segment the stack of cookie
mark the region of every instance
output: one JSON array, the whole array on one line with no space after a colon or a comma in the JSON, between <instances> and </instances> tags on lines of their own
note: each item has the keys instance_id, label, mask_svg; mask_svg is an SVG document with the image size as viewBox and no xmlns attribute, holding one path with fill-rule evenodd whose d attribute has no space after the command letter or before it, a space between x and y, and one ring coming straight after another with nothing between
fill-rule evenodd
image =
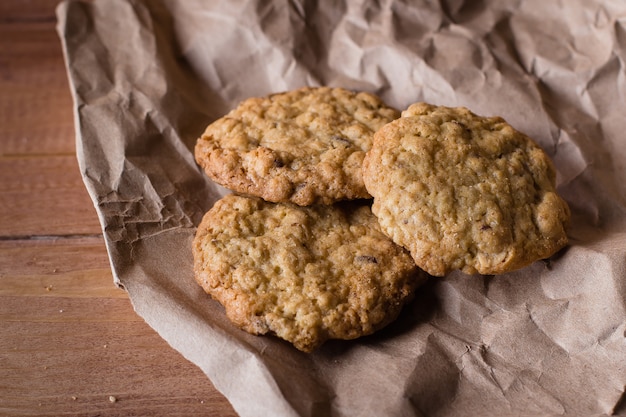
<instances>
[{"instance_id":1,"label":"stack of cookie","mask_svg":"<svg viewBox=\"0 0 626 417\"><path fill-rule=\"evenodd\" d=\"M372 333L394 320L428 274L441 276L456 268L467 273L493 274L507 272L551 255L566 244L565 226L569 218L568 206L555 192L555 171L548 157L534 142L498 118L481 118L466 110L415 104L401 114L372 94L322 86L245 100L227 115L208 126L195 148L196 160L211 179L235 192L219 200L204 216L193 243L195 277L204 290L223 305L231 322L253 334L274 334L308 353L329 339L351 339Z\"/></svg>"}]
</instances>

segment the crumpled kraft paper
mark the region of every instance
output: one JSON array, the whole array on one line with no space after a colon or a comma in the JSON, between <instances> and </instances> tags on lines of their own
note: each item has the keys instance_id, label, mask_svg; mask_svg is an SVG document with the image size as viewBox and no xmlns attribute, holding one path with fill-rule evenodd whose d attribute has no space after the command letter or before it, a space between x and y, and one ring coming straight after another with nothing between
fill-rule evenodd
<instances>
[{"instance_id":1,"label":"crumpled kraft paper","mask_svg":"<svg viewBox=\"0 0 626 417\"><path fill-rule=\"evenodd\" d=\"M100 217L116 283L127 290L137 313L177 350L200 367L242 416L469 416L626 415L626 49L626 4L621 0L573 0L568 2L497 0L340 1L336 2L275 1L98 1L67 1L58 6L58 30L64 50L75 107L77 155L84 181ZM209 181L195 164L191 149L204 127L246 98L305 86L328 85L373 92L401 110L416 101L466 106L480 115L499 115L534 138L556 162L558 190L573 210L569 246L551 259L502 276L468 276L458 273L429 281L398 320L377 334L354 341L331 341L309 356L274 338L252 336L231 326L221 309L193 281L190 243L201 216L226 190Z\"/></svg>"}]
</instances>

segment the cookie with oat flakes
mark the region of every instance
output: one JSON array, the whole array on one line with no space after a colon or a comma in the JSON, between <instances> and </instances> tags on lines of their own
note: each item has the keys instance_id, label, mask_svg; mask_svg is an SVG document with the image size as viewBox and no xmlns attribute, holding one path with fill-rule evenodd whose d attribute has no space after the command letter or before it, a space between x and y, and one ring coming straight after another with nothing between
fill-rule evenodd
<instances>
[{"instance_id":1,"label":"cookie with oat flakes","mask_svg":"<svg viewBox=\"0 0 626 417\"><path fill-rule=\"evenodd\" d=\"M289 203L273 203L254 197L231 194L222 198L207 212L198 228L193 244L195 278L204 290L224 306L227 316L234 324L252 334L273 334L292 343L299 350L310 352L329 339L352 339L375 332L396 318L405 304L412 299L415 288L427 277L415 265L409 254L382 233L369 205L358 202L345 202L334 205L316 205L304 207Z\"/></svg>"},{"instance_id":2,"label":"cookie with oat flakes","mask_svg":"<svg viewBox=\"0 0 626 417\"><path fill-rule=\"evenodd\" d=\"M260 197L270 202L291 202L304 206L316 203L330 204L337 201L349 199L370 198L363 183L361 171L362 161L366 151L370 148L373 135L381 126L401 116L399 111L386 105L380 98L365 92L354 92L341 88L319 87L307 87L259 98L246 99L226 115L209 125L197 141L194 152L198 163L212 180L234 191Z\"/></svg>"},{"instance_id":3,"label":"cookie with oat flakes","mask_svg":"<svg viewBox=\"0 0 626 417\"><path fill-rule=\"evenodd\" d=\"M442 276L452 270L460 270L469 274L498 274L521 268L537 260L549 257L567 244L566 228L570 217L568 205L555 191L555 170L549 157L532 139L512 127L500 117L479 117L465 108L454 108L415 103L402 113L402 117L386 125L376 133L372 147L364 159L363 173L365 185L374 198L372 209L378 219L382 229L393 241L409 250L418 266L435 276Z\"/></svg>"}]
</instances>

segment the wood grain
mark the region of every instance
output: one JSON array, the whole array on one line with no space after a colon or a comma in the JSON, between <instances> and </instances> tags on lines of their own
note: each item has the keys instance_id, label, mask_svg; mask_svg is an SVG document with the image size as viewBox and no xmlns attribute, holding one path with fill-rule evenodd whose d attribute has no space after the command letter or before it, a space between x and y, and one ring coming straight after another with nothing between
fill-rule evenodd
<instances>
[{"instance_id":1,"label":"wood grain","mask_svg":"<svg viewBox=\"0 0 626 417\"><path fill-rule=\"evenodd\" d=\"M112 278L107 255L102 237L53 238L39 237L35 239L23 240L5 240L0 242L0 296L62 298L116 298L127 299L126 293L112 285ZM20 265L19 269L11 267L13 265Z\"/></svg>"},{"instance_id":2,"label":"wood grain","mask_svg":"<svg viewBox=\"0 0 626 417\"><path fill-rule=\"evenodd\" d=\"M0 235L16 238L25 238L38 235L55 236L86 234L90 235L102 233L95 210L80 175L75 155L65 156L49 155L51 156L20 156L4 157L0 158L0 194L4 197L0 201Z\"/></svg>"},{"instance_id":3,"label":"wood grain","mask_svg":"<svg viewBox=\"0 0 626 417\"><path fill-rule=\"evenodd\" d=\"M134 311L126 293L114 286L108 259L95 210L82 181L76 159L72 104L59 40L55 30L55 0L0 1L0 416L160 416L165 415L236 416L234 410L200 370L167 345Z\"/></svg>"},{"instance_id":4,"label":"wood grain","mask_svg":"<svg viewBox=\"0 0 626 417\"><path fill-rule=\"evenodd\" d=\"M74 153L75 136L72 112L72 101L63 61L61 45L55 30L55 20L45 21L0 23L0 51L2 58L0 62L0 110L4 123L0 127L0 134L2 138L1 148L3 156L26 155L52 155L59 154L70 155ZM17 4L20 2L0 2Z\"/></svg>"},{"instance_id":5,"label":"wood grain","mask_svg":"<svg viewBox=\"0 0 626 417\"><path fill-rule=\"evenodd\" d=\"M20 240L8 239L0 241L0 415L14 416L25 415L141 415L146 416L169 415L202 415L236 416L227 400L217 392L203 373L173 350L135 314L125 292L114 286L102 237L41 237Z\"/></svg>"}]
</instances>

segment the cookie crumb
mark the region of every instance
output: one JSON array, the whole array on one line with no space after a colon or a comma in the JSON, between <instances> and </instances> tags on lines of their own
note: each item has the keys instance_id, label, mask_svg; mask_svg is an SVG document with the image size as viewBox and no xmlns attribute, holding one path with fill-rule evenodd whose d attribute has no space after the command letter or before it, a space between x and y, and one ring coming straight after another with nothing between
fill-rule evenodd
<instances>
[{"instance_id":1,"label":"cookie crumb","mask_svg":"<svg viewBox=\"0 0 626 417\"><path fill-rule=\"evenodd\" d=\"M117 402L117 398L114 396L112 395L108 397L109 401L109 402L113 403Z\"/></svg>"}]
</instances>

